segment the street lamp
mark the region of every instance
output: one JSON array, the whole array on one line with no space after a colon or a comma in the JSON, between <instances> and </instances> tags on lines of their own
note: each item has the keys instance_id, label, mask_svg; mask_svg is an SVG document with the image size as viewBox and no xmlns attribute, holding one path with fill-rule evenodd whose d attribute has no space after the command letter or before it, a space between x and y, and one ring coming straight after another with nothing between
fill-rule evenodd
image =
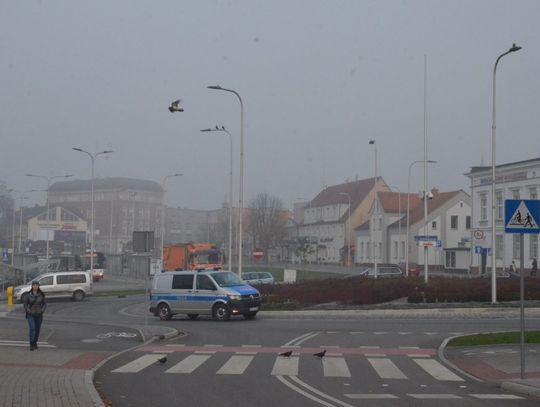
<instances>
[{"instance_id":1,"label":"street lamp","mask_svg":"<svg viewBox=\"0 0 540 407\"><path fill-rule=\"evenodd\" d=\"M163 270L164 269L164 265L163 261L164 261L163 255L164 245L164 239L165 217L165 183L168 178L175 177L179 177L183 175L179 173L175 173L165 176L162 181L162 186L164 194L163 199L163 204L161 220L161 235L160 244L161 242L160 249L161 269Z\"/></svg>"},{"instance_id":2,"label":"street lamp","mask_svg":"<svg viewBox=\"0 0 540 407\"><path fill-rule=\"evenodd\" d=\"M424 159L411 162L408 169L407 193L407 213L406 236L406 244L405 259L406 257L405 263L406 275L408 278L409 272L409 251L410 219L409 221L410 215L410 186L411 170L413 165L419 163L424 163ZM427 160L426 163L435 163L438 161L431 160Z\"/></svg>"},{"instance_id":3,"label":"street lamp","mask_svg":"<svg viewBox=\"0 0 540 407\"><path fill-rule=\"evenodd\" d=\"M243 213L244 177L244 158L243 133L244 111L243 102L238 92L234 90L221 87L221 86L213 85L215 86L207 86L208 89L217 90L228 92L235 94L238 99L240 103L241 112L240 119L240 167L239 190L239 213L238 238L239 242L238 249L238 275L241 276L242 270L242 223Z\"/></svg>"},{"instance_id":4,"label":"street lamp","mask_svg":"<svg viewBox=\"0 0 540 407\"><path fill-rule=\"evenodd\" d=\"M45 179L47 182L46 198L47 204L47 226L46 230L47 234L46 239L46 260L49 261L49 233L50 213L50 209L49 194L50 184L53 179L68 178L73 176L71 175L51 176L47 176L31 174L25 174L25 176L38 178Z\"/></svg>"},{"instance_id":5,"label":"street lamp","mask_svg":"<svg viewBox=\"0 0 540 407\"><path fill-rule=\"evenodd\" d=\"M93 271L94 247L94 226L95 228L94 221L94 176L95 158L101 155L112 153L114 151L106 150L93 154L83 149L79 148L73 147L73 150L87 154L91 160L91 242L90 265L90 269L92 273Z\"/></svg>"},{"instance_id":6,"label":"street lamp","mask_svg":"<svg viewBox=\"0 0 540 407\"><path fill-rule=\"evenodd\" d=\"M351 199L350 194L349 194L345 192L340 192L338 194L340 195L344 195L348 197L348 218L346 222L345 221L346 226L347 242L347 257L348 255L347 262L347 266L350 266L351 259L350 254L350 223Z\"/></svg>"},{"instance_id":7,"label":"street lamp","mask_svg":"<svg viewBox=\"0 0 540 407\"><path fill-rule=\"evenodd\" d=\"M217 131L226 133L228 136L230 144L230 157L229 180L229 234L228 251L228 255L229 271L233 270L231 269L232 248L232 211L233 177L233 148L232 135L223 125L220 129L217 125L214 129L203 129L199 131L204 132L213 132Z\"/></svg>"},{"instance_id":8,"label":"street lamp","mask_svg":"<svg viewBox=\"0 0 540 407\"><path fill-rule=\"evenodd\" d=\"M522 48L514 43L512 47L507 51L498 56L494 65L493 74L493 89L492 112L492 180L491 197L492 209L491 218L492 234L491 238L492 254L492 304L497 303L496 288L496 212L495 193L496 175L495 171L496 161L496 72L498 64L501 58L510 53L512 53L520 50Z\"/></svg>"},{"instance_id":9,"label":"street lamp","mask_svg":"<svg viewBox=\"0 0 540 407\"><path fill-rule=\"evenodd\" d=\"M376 188L378 175L377 174L378 170L377 165L377 145L375 140L369 140L369 144L374 146L374 165L375 169L374 186L374 194L373 207L373 211L375 211L376 196L377 196ZM377 256L378 254L376 249L375 236L375 218L373 215L373 227L372 249L374 256L373 255L374 261L374 277L376 280L378 276L377 263Z\"/></svg>"}]
</instances>

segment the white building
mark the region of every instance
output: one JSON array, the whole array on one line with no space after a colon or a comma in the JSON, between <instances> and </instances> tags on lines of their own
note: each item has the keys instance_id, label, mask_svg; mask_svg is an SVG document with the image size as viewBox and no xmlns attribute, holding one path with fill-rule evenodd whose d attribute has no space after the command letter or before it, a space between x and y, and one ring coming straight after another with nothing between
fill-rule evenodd
<instances>
[{"instance_id":1,"label":"white building","mask_svg":"<svg viewBox=\"0 0 540 407\"><path fill-rule=\"evenodd\" d=\"M382 177L366 179L330 186L321 191L316 197L305 206L302 215L302 219L290 228L290 237L296 236L296 240L305 239L311 244L312 248L306 258L309 262L337 263L349 263L345 260L350 252L351 259L354 259L354 228L366 221L375 196L375 191L389 191L388 187ZM293 256L292 261L302 260Z\"/></svg>"},{"instance_id":2,"label":"white building","mask_svg":"<svg viewBox=\"0 0 540 407\"><path fill-rule=\"evenodd\" d=\"M409 233L408 246L410 263L424 264L424 247L416 242L415 236L434 236L438 244L432 247L428 247L428 265L443 269L468 269L470 265L470 221L471 205L469 195L462 190L446 192L442 192L432 189L433 198L428 200L427 211L427 232L424 227L424 202L415 194L409 194L410 211L409 216ZM374 263L374 252L377 257L377 262L384 264L396 264L406 260L407 235L407 194L401 194L393 192L379 192L370 214L369 220L356 229L357 263Z\"/></svg>"},{"instance_id":3,"label":"white building","mask_svg":"<svg viewBox=\"0 0 540 407\"><path fill-rule=\"evenodd\" d=\"M536 158L518 162L496 165L495 211L496 223L496 262L497 268L508 268L512 261L519 267L520 247L518 234L504 234L504 201L508 199L530 199L537 200L540 187L540 158ZM492 215L491 184L492 186L491 166L482 166L480 167L472 167L469 173L465 174L471 181L473 231L472 237L474 252L472 264L473 268L482 272L491 267L491 258L488 251L492 246L492 225L491 221ZM524 240L525 268L530 268L532 259L538 258L538 234L525 234Z\"/></svg>"}]
</instances>

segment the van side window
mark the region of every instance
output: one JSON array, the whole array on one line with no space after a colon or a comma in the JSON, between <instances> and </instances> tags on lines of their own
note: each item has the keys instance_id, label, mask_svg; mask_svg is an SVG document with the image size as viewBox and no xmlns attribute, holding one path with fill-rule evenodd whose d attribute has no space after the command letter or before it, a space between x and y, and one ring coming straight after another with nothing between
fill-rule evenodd
<instances>
[{"instance_id":1,"label":"van side window","mask_svg":"<svg viewBox=\"0 0 540 407\"><path fill-rule=\"evenodd\" d=\"M172 285L172 289L192 289L193 287L193 275L174 275L173 278Z\"/></svg>"},{"instance_id":2,"label":"van side window","mask_svg":"<svg viewBox=\"0 0 540 407\"><path fill-rule=\"evenodd\" d=\"M39 280L41 286L42 285L44 286L49 285L53 285L53 276L46 276L48 277L44 277Z\"/></svg>"},{"instance_id":3,"label":"van side window","mask_svg":"<svg viewBox=\"0 0 540 407\"><path fill-rule=\"evenodd\" d=\"M84 274L74 274L72 275L57 275L57 284L72 284L85 283L86 279Z\"/></svg>"},{"instance_id":4,"label":"van side window","mask_svg":"<svg viewBox=\"0 0 540 407\"><path fill-rule=\"evenodd\" d=\"M206 290L216 290L216 288L214 284L208 276L204 275L198 275L197 278L197 289Z\"/></svg>"}]
</instances>

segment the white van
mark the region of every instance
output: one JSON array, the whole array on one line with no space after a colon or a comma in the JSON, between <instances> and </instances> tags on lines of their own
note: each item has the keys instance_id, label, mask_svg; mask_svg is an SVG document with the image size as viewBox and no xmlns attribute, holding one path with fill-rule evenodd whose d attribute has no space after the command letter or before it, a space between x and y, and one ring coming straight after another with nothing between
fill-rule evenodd
<instances>
[{"instance_id":1,"label":"white van","mask_svg":"<svg viewBox=\"0 0 540 407\"><path fill-rule=\"evenodd\" d=\"M261 294L254 288L246 284L234 273L227 271L180 271L178 272L164 272L154 275L150 295L151 306L149 311L162 320L170 320L174 314L187 314L190 319L195 319L200 315L211 315L215 320L224 321L229 319L231 315L242 315L247 319L253 319L261 307Z\"/></svg>"},{"instance_id":2,"label":"white van","mask_svg":"<svg viewBox=\"0 0 540 407\"><path fill-rule=\"evenodd\" d=\"M38 281L40 285L40 289L45 293L46 299L53 298L71 298L75 301L81 301L87 296L93 295L93 283L89 272L83 271L75 271L71 272L60 272L41 274L31 281ZM14 296L15 300L24 303L24 299L31 289L31 282L18 286L14 288Z\"/></svg>"}]
</instances>

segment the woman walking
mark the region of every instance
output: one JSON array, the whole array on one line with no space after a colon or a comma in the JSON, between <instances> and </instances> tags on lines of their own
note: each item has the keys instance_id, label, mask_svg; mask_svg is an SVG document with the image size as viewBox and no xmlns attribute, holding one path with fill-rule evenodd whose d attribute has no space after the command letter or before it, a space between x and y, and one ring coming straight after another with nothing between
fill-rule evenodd
<instances>
[{"instance_id":1,"label":"woman walking","mask_svg":"<svg viewBox=\"0 0 540 407\"><path fill-rule=\"evenodd\" d=\"M26 297L24 302L24 306L29 327L29 332L30 352L38 348L37 343L39 338L40 330L43 318L43 314L46 308L45 294L40 289L39 281L32 281L31 290Z\"/></svg>"}]
</instances>

